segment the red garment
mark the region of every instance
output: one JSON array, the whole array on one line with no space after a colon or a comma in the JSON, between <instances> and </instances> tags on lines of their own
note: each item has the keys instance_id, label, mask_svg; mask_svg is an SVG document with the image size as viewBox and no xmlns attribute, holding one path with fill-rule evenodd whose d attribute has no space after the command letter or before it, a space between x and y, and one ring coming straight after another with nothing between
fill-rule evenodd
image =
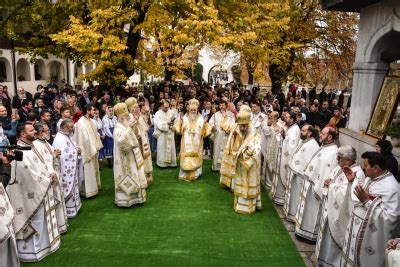
<instances>
[{"instance_id":1,"label":"red garment","mask_svg":"<svg viewBox=\"0 0 400 267\"><path fill-rule=\"evenodd\" d=\"M80 111L79 111L75 113L72 119L74 123L78 123L77 122L80 118L82 116L82 112Z\"/></svg>"}]
</instances>

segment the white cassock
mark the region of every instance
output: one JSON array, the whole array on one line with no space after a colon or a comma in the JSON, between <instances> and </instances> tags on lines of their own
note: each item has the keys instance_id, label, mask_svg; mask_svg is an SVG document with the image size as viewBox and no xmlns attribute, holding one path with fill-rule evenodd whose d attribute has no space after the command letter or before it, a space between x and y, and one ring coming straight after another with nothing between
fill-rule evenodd
<instances>
[{"instance_id":1,"label":"white cassock","mask_svg":"<svg viewBox=\"0 0 400 267\"><path fill-rule=\"evenodd\" d=\"M15 267L19 266L18 254L13 226L14 210L10 202L2 183L0 181L0 266L11 267Z\"/></svg>"},{"instance_id":2,"label":"white cassock","mask_svg":"<svg viewBox=\"0 0 400 267\"><path fill-rule=\"evenodd\" d=\"M262 175L262 180L264 184L266 190L271 190L273 182L273 178L277 171L277 160L279 144L281 143L282 137L280 133L280 128L276 125L269 126L265 122L263 128L261 131L261 152L263 156Z\"/></svg>"},{"instance_id":3,"label":"white cassock","mask_svg":"<svg viewBox=\"0 0 400 267\"><path fill-rule=\"evenodd\" d=\"M177 133L182 135L181 141L180 162L180 166L179 179L184 180L190 182L198 179L202 172L202 167L203 159L202 161L203 145L203 138L211 134L211 128L208 123L204 121L203 117L199 114L196 115L191 119L189 115L187 114L173 126Z\"/></svg>"},{"instance_id":4,"label":"white cassock","mask_svg":"<svg viewBox=\"0 0 400 267\"><path fill-rule=\"evenodd\" d=\"M170 109L166 112L161 109L155 113L154 119L154 131L153 135L157 140L157 158L156 162L158 167L177 167L176 156L175 139L175 135L174 131L170 128L169 123L175 119L176 113L174 110Z\"/></svg>"},{"instance_id":5,"label":"white cassock","mask_svg":"<svg viewBox=\"0 0 400 267\"><path fill-rule=\"evenodd\" d=\"M81 202L79 192L79 185L78 187L79 180L83 181L83 168L80 156L78 156L77 144L73 141L71 137L60 132L58 132L54 140L52 145L54 149L60 149L61 153L60 160L60 177L62 185L64 197L67 216L69 218L74 218L78 213L81 207Z\"/></svg>"},{"instance_id":6,"label":"white cassock","mask_svg":"<svg viewBox=\"0 0 400 267\"><path fill-rule=\"evenodd\" d=\"M255 113L251 113L251 123L254 129L259 133L261 133L262 127L265 118L266 121L267 119L267 115L261 112L260 112L256 114Z\"/></svg>"},{"instance_id":7,"label":"white cassock","mask_svg":"<svg viewBox=\"0 0 400 267\"><path fill-rule=\"evenodd\" d=\"M365 179L364 173L359 164L354 164L350 167L356 175L355 180L351 183L349 183L341 167L337 166L327 178L332 180L329 188L325 187L323 191L322 204L322 211L316 247L316 257L319 264L325 266L339 266L340 262L341 252L343 246L345 235L347 225L354 207L354 202L358 200L354 193L355 186L363 183Z\"/></svg>"},{"instance_id":8,"label":"white cassock","mask_svg":"<svg viewBox=\"0 0 400 267\"><path fill-rule=\"evenodd\" d=\"M57 208L56 207L57 220L60 233L65 233L67 230L67 218L65 204L64 196L62 186L62 181L60 178L60 164L59 159L54 157L54 151L52 147L46 140L42 140L36 139L33 143L46 162L50 173L57 173L57 182L52 185L54 193L55 200Z\"/></svg>"},{"instance_id":9,"label":"white cassock","mask_svg":"<svg viewBox=\"0 0 400 267\"><path fill-rule=\"evenodd\" d=\"M283 209L287 220L294 222L297 209L297 205L300 200L300 192L302 188L304 181L304 170L306 166L315 152L319 149L319 145L314 138L310 138L310 139L302 141L300 143L289 160L287 175L287 179L288 183L286 188L285 197L285 201Z\"/></svg>"},{"instance_id":10,"label":"white cassock","mask_svg":"<svg viewBox=\"0 0 400 267\"><path fill-rule=\"evenodd\" d=\"M300 128L296 123L290 126L289 126L286 132L285 137L282 142L282 147L278 155L279 161L279 170L274 177L273 186L272 191L274 204L275 203L279 205L284 205L285 199L285 192L287 184L287 168L289 161L300 141Z\"/></svg>"},{"instance_id":11,"label":"white cassock","mask_svg":"<svg viewBox=\"0 0 400 267\"><path fill-rule=\"evenodd\" d=\"M322 189L325 180L332 171L337 165L337 152L338 148L334 142L320 147L318 151L314 154L310 161L305 168L304 177L304 183L300 195L300 200L298 204L295 219L296 222L295 233L300 236L311 241L316 241L318 232L320 217L322 209L320 201L322 197Z\"/></svg>"},{"instance_id":12,"label":"white cassock","mask_svg":"<svg viewBox=\"0 0 400 267\"><path fill-rule=\"evenodd\" d=\"M144 170L144 163L143 159L137 138L131 127L128 127L118 122L115 127L113 135L114 145L114 165L113 169L114 173L115 189L115 204L120 207L129 207L135 204L144 203L146 200L146 194L147 182Z\"/></svg>"},{"instance_id":13,"label":"white cassock","mask_svg":"<svg viewBox=\"0 0 400 267\"><path fill-rule=\"evenodd\" d=\"M399 222L400 200L400 188L398 183L394 177L388 170L380 176L373 179L366 177L363 187L369 190L370 200L363 204L358 201L354 203L354 208L347 226L340 265L341 266L378 267L384 266L385 260L385 250L387 241L393 238L394 230Z\"/></svg>"},{"instance_id":14,"label":"white cassock","mask_svg":"<svg viewBox=\"0 0 400 267\"><path fill-rule=\"evenodd\" d=\"M235 119L233 115L229 110L224 113L219 111L213 114L209 122L210 126L215 127L215 131L213 134L214 140L213 152L212 171L220 171L222 159L230 131L235 124Z\"/></svg>"},{"instance_id":15,"label":"white cassock","mask_svg":"<svg viewBox=\"0 0 400 267\"><path fill-rule=\"evenodd\" d=\"M400 243L399 241L395 249L387 249L386 252L386 266L389 267L399 267L400 265ZM398 239L400 242L399 237Z\"/></svg>"},{"instance_id":16,"label":"white cassock","mask_svg":"<svg viewBox=\"0 0 400 267\"><path fill-rule=\"evenodd\" d=\"M50 178L51 174L43 157L34 146L18 141L17 145L24 146L30 146L31 150L23 152L23 161L19 162L15 161L11 163L12 169L10 182L6 189L15 212L15 218L13 223L17 242L17 247L20 260L26 262L37 262L58 249L60 245L60 237L57 220L56 211L56 204L53 190Z\"/></svg>"},{"instance_id":17,"label":"white cassock","mask_svg":"<svg viewBox=\"0 0 400 267\"><path fill-rule=\"evenodd\" d=\"M101 187L100 175L98 157L99 151L103 146L98 133L97 132L96 126L90 118L89 120L86 116L82 116L75 125L74 141L78 144L81 149L81 153L82 157L84 174L84 179L79 186L80 192L84 197L89 198L97 195L99 190Z\"/></svg>"}]
</instances>

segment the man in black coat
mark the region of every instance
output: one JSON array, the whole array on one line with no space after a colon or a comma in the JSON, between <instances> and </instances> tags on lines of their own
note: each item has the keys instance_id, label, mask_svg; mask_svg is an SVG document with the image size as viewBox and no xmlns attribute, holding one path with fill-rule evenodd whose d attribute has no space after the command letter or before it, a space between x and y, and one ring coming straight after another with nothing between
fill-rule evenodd
<instances>
[{"instance_id":1,"label":"man in black coat","mask_svg":"<svg viewBox=\"0 0 400 267\"><path fill-rule=\"evenodd\" d=\"M323 113L318 110L318 105L314 103L310 106L310 112L306 114L306 123L310 124L311 126L316 127L321 121L326 122L326 117Z\"/></svg>"},{"instance_id":2,"label":"man in black coat","mask_svg":"<svg viewBox=\"0 0 400 267\"><path fill-rule=\"evenodd\" d=\"M31 93L25 91L24 88L20 87L17 89L17 93L13 98L12 103L12 107L18 109L20 109L22 106L22 101L26 99L31 101L33 104L33 98Z\"/></svg>"}]
</instances>

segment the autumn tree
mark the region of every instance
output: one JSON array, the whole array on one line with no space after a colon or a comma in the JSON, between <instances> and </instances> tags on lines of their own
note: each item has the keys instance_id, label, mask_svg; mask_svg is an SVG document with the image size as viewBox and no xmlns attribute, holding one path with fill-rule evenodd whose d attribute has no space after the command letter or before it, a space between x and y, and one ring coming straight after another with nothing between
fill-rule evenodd
<instances>
[{"instance_id":1,"label":"autumn tree","mask_svg":"<svg viewBox=\"0 0 400 267\"><path fill-rule=\"evenodd\" d=\"M228 1L218 1L218 7L220 11L220 18L225 22L226 28L224 38L221 39L221 43L226 47L240 53L243 62L245 62L249 77L248 84L253 84L254 79L254 75L259 65L279 60L277 56L282 52L279 47L281 40L288 30L290 21L290 5L284 1L238 1L232 3Z\"/></svg>"},{"instance_id":2,"label":"autumn tree","mask_svg":"<svg viewBox=\"0 0 400 267\"><path fill-rule=\"evenodd\" d=\"M50 54L64 58L68 58L78 63L96 62L97 67L87 78L93 78L102 83L113 84L124 82L134 73L134 60L137 55L141 38L141 34L139 26L145 19L152 1L115 1L113 6L106 2L95 1L39 1L19 0L21 1L7 1L9 16L2 23L2 36L17 42L22 41L24 46L16 47L18 51L31 55L33 59L38 56L46 57Z\"/></svg>"},{"instance_id":3,"label":"autumn tree","mask_svg":"<svg viewBox=\"0 0 400 267\"><path fill-rule=\"evenodd\" d=\"M219 37L219 33L223 31L222 23L218 18L218 11L211 2L204 1L184 0L180 1L164 0L153 4L150 9L146 20L143 24L142 28L147 41L147 45L154 51L153 55L156 57L156 61L164 68L164 76L165 80L170 81L174 76L183 78L184 70L194 68L197 60L199 50L206 44L215 42Z\"/></svg>"}]
</instances>

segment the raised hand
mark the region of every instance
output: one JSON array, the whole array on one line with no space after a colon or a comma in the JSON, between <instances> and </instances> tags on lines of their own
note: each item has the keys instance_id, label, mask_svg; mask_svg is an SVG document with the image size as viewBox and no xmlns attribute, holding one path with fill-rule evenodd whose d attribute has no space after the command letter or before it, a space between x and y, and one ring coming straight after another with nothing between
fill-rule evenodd
<instances>
[{"instance_id":1,"label":"raised hand","mask_svg":"<svg viewBox=\"0 0 400 267\"><path fill-rule=\"evenodd\" d=\"M368 190L365 190L361 185L357 185L355 188L354 192L357 197L360 201L360 202L364 203L369 200L370 195L369 194Z\"/></svg>"},{"instance_id":2,"label":"raised hand","mask_svg":"<svg viewBox=\"0 0 400 267\"><path fill-rule=\"evenodd\" d=\"M344 173L345 174L347 179L348 179L349 183L352 183L354 180L356 176L357 170L356 172L352 172L354 171L348 166L344 166L343 168L342 166L342 169Z\"/></svg>"}]
</instances>

